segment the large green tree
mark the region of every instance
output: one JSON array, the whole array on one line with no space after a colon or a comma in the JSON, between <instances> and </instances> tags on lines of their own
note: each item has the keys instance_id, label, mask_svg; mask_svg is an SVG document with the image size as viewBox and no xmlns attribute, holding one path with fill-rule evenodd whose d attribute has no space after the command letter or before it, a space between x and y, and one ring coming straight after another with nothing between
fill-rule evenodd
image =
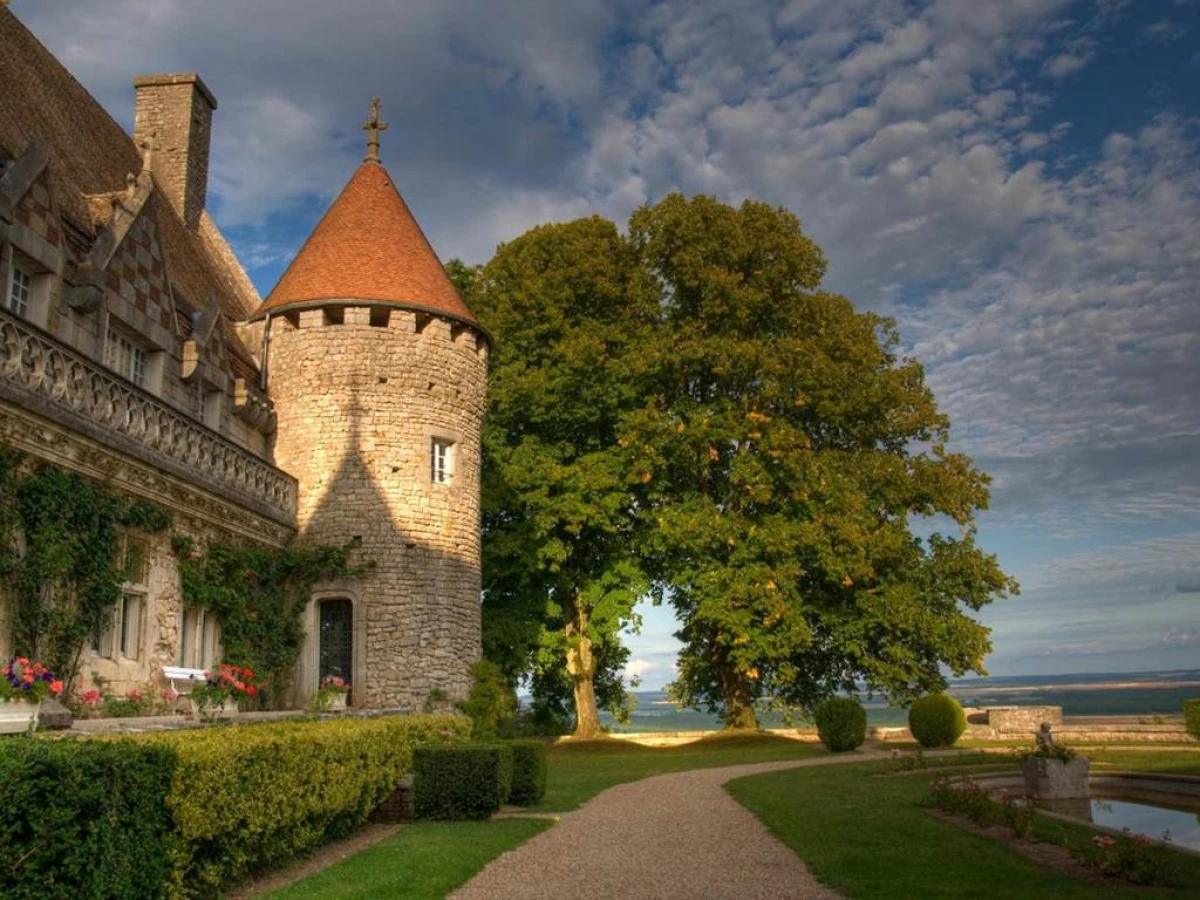
<instances>
[{"instance_id":1,"label":"large green tree","mask_svg":"<svg viewBox=\"0 0 1200 900\"><path fill-rule=\"evenodd\" d=\"M622 416L641 404L629 369L657 296L639 287L628 245L610 222L594 217L566 224L540 227L499 248L494 258L478 273L453 264L449 270L494 338L489 380L489 403L484 432L483 492L485 653L511 675L530 674L543 708L559 708L568 689L573 700L576 735L593 736L599 732L597 683L605 690L601 703L618 701L623 693L619 674L627 655L619 640L620 630L634 621L633 606L647 585L635 548L637 526L626 452L618 444L617 428Z\"/></svg>"},{"instance_id":2,"label":"large green tree","mask_svg":"<svg viewBox=\"0 0 1200 900\"><path fill-rule=\"evenodd\" d=\"M945 685L942 672L982 671L989 631L968 614L1016 586L975 543L974 514L988 503L988 480L965 456L947 451L949 421L938 410L917 361L900 356L894 324L820 289L825 259L790 212L757 202L733 208L709 198L674 195L634 213L629 227L635 267L656 286L654 338L637 346L642 407L622 420L618 438L634 456L633 481L641 485L647 567L667 589L681 624L682 649L675 691L684 702L721 713L728 727L754 727L758 703L770 699L809 709L829 693L854 689L857 681L897 702ZM952 535L934 530L939 523L952 525Z\"/></svg>"}]
</instances>

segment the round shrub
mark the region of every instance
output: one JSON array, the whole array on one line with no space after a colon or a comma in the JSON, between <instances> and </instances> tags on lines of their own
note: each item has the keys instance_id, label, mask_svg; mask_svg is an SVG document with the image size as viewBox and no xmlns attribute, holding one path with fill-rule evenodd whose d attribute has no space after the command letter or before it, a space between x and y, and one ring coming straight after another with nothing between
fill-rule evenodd
<instances>
[{"instance_id":1,"label":"round shrub","mask_svg":"<svg viewBox=\"0 0 1200 900\"><path fill-rule=\"evenodd\" d=\"M951 697L943 694L933 694L921 698L914 702L909 711L908 717L909 727L913 736L924 748L951 747L966 729L966 718L964 710L958 701Z\"/></svg>"},{"instance_id":2,"label":"round shrub","mask_svg":"<svg viewBox=\"0 0 1200 900\"><path fill-rule=\"evenodd\" d=\"M867 721L865 709L857 699L846 697L831 697L819 704L814 712L814 718L821 740L831 752L842 752L854 750L865 742Z\"/></svg>"}]
</instances>

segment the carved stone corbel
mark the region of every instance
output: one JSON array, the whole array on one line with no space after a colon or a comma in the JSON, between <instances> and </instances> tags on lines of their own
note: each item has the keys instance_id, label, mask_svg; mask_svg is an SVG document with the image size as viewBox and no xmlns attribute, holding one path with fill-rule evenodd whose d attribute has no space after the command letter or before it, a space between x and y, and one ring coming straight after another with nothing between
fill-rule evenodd
<instances>
[{"instance_id":1,"label":"carved stone corbel","mask_svg":"<svg viewBox=\"0 0 1200 900\"><path fill-rule=\"evenodd\" d=\"M183 342L181 360L181 378L186 382L191 383L202 370L206 349L220 314L220 303L217 294L212 292L204 308L193 314L192 338Z\"/></svg>"},{"instance_id":2,"label":"carved stone corbel","mask_svg":"<svg viewBox=\"0 0 1200 900\"><path fill-rule=\"evenodd\" d=\"M235 414L264 435L272 435L276 426L276 414L271 400L243 378L236 378L234 385L233 409Z\"/></svg>"}]
</instances>

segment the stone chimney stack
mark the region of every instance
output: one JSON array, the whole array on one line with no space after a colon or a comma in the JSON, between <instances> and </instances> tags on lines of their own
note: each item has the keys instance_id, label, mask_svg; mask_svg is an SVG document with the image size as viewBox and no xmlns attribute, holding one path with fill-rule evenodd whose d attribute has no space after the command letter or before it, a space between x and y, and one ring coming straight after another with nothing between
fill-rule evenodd
<instances>
[{"instance_id":1,"label":"stone chimney stack","mask_svg":"<svg viewBox=\"0 0 1200 900\"><path fill-rule=\"evenodd\" d=\"M166 194L190 230L197 230L206 201L212 115L217 106L215 98L196 73L142 76L135 78L136 99L134 137L139 146L148 142L152 149L152 171L161 190Z\"/></svg>"}]
</instances>

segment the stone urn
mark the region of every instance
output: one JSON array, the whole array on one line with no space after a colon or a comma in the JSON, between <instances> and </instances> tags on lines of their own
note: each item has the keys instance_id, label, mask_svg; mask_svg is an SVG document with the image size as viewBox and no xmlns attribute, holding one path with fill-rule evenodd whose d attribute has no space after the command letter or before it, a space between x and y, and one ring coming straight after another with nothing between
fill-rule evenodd
<instances>
[{"instance_id":1,"label":"stone urn","mask_svg":"<svg viewBox=\"0 0 1200 900\"><path fill-rule=\"evenodd\" d=\"M1029 756L1022 761L1026 795L1043 800L1080 799L1089 797L1089 761L1086 757L1076 756L1067 760L1051 757Z\"/></svg>"},{"instance_id":2,"label":"stone urn","mask_svg":"<svg viewBox=\"0 0 1200 900\"><path fill-rule=\"evenodd\" d=\"M329 704L329 711L334 712L341 712L347 710L347 695L344 693L335 693L330 697Z\"/></svg>"},{"instance_id":3,"label":"stone urn","mask_svg":"<svg viewBox=\"0 0 1200 900\"><path fill-rule=\"evenodd\" d=\"M27 703L23 701L3 700L0 704L0 734L18 734L36 730L40 707L40 703Z\"/></svg>"}]
</instances>

